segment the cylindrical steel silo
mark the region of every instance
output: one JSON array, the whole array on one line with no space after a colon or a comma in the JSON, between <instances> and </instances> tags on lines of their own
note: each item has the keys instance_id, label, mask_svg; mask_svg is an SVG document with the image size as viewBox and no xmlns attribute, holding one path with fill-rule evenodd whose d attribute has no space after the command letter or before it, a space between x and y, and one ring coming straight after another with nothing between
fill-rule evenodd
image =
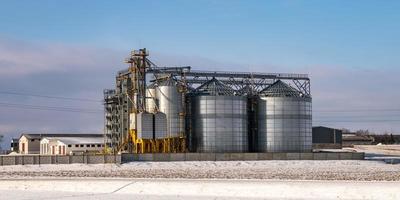
<instances>
[{"instance_id":1,"label":"cylindrical steel silo","mask_svg":"<svg viewBox=\"0 0 400 200\"><path fill-rule=\"evenodd\" d=\"M156 87L154 83L147 86L146 91L146 111L150 113L155 113L157 109L156 102L157 102L156 95Z\"/></svg>"},{"instance_id":2,"label":"cylindrical steel silo","mask_svg":"<svg viewBox=\"0 0 400 200\"><path fill-rule=\"evenodd\" d=\"M305 96L295 89L283 82L279 80L260 92L260 98L258 104L258 151L265 152L310 152L312 149L312 115L311 111L312 107L312 98Z\"/></svg>"},{"instance_id":3,"label":"cylindrical steel silo","mask_svg":"<svg viewBox=\"0 0 400 200\"><path fill-rule=\"evenodd\" d=\"M169 79L159 82L156 88L156 96L158 100L158 106L159 112L166 114L167 122L167 135L171 137L183 136L184 130L184 124L182 115L183 115L182 93L179 92L177 83L174 79L170 78Z\"/></svg>"},{"instance_id":4,"label":"cylindrical steel silo","mask_svg":"<svg viewBox=\"0 0 400 200\"><path fill-rule=\"evenodd\" d=\"M248 152L247 105L247 98L243 96L235 96L234 90L214 78L202 85L190 94L191 114L192 125L191 129L192 133L190 134L193 138L194 145L197 152Z\"/></svg>"}]
</instances>

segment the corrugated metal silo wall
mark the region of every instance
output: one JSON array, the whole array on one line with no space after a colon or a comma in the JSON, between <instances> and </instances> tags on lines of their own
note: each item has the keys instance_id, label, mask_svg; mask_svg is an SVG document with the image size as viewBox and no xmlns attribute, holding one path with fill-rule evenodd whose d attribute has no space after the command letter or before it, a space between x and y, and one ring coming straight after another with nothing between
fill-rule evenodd
<instances>
[{"instance_id":1,"label":"corrugated metal silo wall","mask_svg":"<svg viewBox=\"0 0 400 200\"><path fill-rule=\"evenodd\" d=\"M259 118L258 141L258 150L262 152L310 152L312 149L312 127L311 98L291 97L261 97L258 103Z\"/></svg>"},{"instance_id":2,"label":"corrugated metal silo wall","mask_svg":"<svg viewBox=\"0 0 400 200\"><path fill-rule=\"evenodd\" d=\"M184 127L181 127L180 118L179 113L183 112L182 103L182 94L178 92L178 90L176 86L159 86L156 90L157 97L159 104L159 111L166 114L167 120L167 134L172 137L180 136L179 135L180 133L184 131Z\"/></svg>"},{"instance_id":3,"label":"corrugated metal silo wall","mask_svg":"<svg viewBox=\"0 0 400 200\"><path fill-rule=\"evenodd\" d=\"M156 107L156 89L154 88L147 88L146 91L146 111L150 113L155 113Z\"/></svg>"},{"instance_id":4,"label":"corrugated metal silo wall","mask_svg":"<svg viewBox=\"0 0 400 200\"><path fill-rule=\"evenodd\" d=\"M247 110L247 98L242 96L192 96L191 99L192 114L191 112L192 126L192 138L195 138L197 152L248 152L248 121Z\"/></svg>"}]
</instances>

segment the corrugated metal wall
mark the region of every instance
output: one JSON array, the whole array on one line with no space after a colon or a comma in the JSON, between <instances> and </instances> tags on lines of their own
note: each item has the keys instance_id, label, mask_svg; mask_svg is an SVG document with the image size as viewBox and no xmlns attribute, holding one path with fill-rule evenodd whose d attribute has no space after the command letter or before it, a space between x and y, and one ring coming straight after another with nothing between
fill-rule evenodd
<instances>
[{"instance_id":1,"label":"corrugated metal wall","mask_svg":"<svg viewBox=\"0 0 400 200\"><path fill-rule=\"evenodd\" d=\"M193 133L195 138L198 152L248 152L248 139L247 116L247 98L240 96L195 96L191 98L192 109Z\"/></svg>"}]
</instances>

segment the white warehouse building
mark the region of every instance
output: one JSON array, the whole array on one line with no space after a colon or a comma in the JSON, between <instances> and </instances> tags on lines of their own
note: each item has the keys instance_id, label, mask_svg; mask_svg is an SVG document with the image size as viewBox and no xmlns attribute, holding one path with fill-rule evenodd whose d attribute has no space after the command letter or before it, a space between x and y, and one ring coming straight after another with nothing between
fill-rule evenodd
<instances>
[{"instance_id":1,"label":"white warehouse building","mask_svg":"<svg viewBox=\"0 0 400 200\"><path fill-rule=\"evenodd\" d=\"M81 154L94 153L98 153L102 151L104 147L104 139L101 137L43 137L40 142L40 155L72 155Z\"/></svg>"},{"instance_id":2,"label":"white warehouse building","mask_svg":"<svg viewBox=\"0 0 400 200\"><path fill-rule=\"evenodd\" d=\"M23 154L52 154L56 155L63 154L69 154L69 152L85 152L102 151L104 147L104 134L93 134L71 133L22 133L18 141L18 153ZM54 150L51 149L54 148Z\"/></svg>"}]
</instances>

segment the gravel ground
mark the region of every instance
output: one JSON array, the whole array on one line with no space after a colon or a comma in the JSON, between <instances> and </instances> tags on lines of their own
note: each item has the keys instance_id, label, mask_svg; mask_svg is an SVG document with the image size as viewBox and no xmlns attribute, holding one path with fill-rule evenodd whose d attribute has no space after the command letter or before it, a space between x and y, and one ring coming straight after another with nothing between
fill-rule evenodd
<instances>
[{"instance_id":1,"label":"gravel ground","mask_svg":"<svg viewBox=\"0 0 400 200\"><path fill-rule=\"evenodd\" d=\"M376 161L223 161L213 162L204 161L200 162L136 162L119 165L109 164L83 165L83 164L58 165L50 165L0 166L0 178L4 179L17 178L36 178L40 177L47 178L51 177L55 178L91 177L128 178L175 178L198 179L265 179L288 180L335 180L380 181L400 181L400 165L391 165Z\"/></svg>"}]
</instances>

